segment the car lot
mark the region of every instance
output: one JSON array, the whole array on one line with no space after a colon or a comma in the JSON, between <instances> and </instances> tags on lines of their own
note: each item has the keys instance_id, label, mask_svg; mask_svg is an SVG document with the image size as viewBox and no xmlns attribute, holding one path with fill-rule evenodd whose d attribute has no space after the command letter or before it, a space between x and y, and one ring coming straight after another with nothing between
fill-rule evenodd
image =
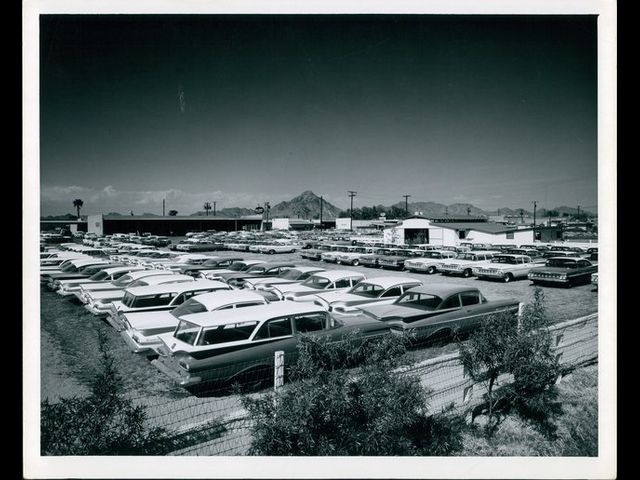
<instances>
[{"instance_id":1,"label":"car lot","mask_svg":"<svg viewBox=\"0 0 640 480\"><path fill-rule=\"evenodd\" d=\"M105 334L108 348L115 358L116 367L121 374L127 394L144 402L157 403L187 397L191 395L153 367L145 357L132 353L119 334L103 320L96 318L72 300L43 289L41 293L41 355L42 377L41 398L55 399L73 393L81 395L86 392L101 361L98 345L98 331ZM287 262L330 269L350 270L361 273L369 278L378 276L399 275L417 279L426 284L443 282L477 287L489 299L507 297L516 298L525 303L532 300L534 289L528 280L518 280L507 283L479 280L474 277L468 278L394 271L358 266L349 266L303 259L296 253L268 255L249 252L217 251L210 254L225 257L241 257L247 259L258 259L276 262ZM581 285L570 289L543 287L548 312L554 323L579 317L597 311L597 293L592 285ZM429 358L456 350L455 343L441 347L413 351L409 354L416 359Z\"/></svg>"}]
</instances>

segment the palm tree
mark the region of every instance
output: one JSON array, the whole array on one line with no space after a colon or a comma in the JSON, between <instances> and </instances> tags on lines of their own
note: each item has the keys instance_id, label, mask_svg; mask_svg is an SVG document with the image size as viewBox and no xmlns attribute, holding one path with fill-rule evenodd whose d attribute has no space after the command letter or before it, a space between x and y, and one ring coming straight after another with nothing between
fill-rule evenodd
<instances>
[{"instance_id":1,"label":"palm tree","mask_svg":"<svg viewBox=\"0 0 640 480\"><path fill-rule=\"evenodd\" d=\"M83 204L83 200L81 199L76 199L74 200L73 201L73 205L77 210L77 217L80 218L80 209L82 208Z\"/></svg>"},{"instance_id":2,"label":"palm tree","mask_svg":"<svg viewBox=\"0 0 640 480\"><path fill-rule=\"evenodd\" d=\"M206 216L208 216L208 211L212 209L211 204L210 202L205 202L203 206L204 209L206 213Z\"/></svg>"}]
</instances>

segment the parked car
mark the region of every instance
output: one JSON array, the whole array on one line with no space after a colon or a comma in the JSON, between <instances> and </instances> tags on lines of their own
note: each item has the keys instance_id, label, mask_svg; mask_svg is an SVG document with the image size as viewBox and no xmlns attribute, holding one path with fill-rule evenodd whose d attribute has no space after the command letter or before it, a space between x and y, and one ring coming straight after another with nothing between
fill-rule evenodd
<instances>
[{"instance_id":1,"label":"parked car","mask_svg":"<svg viewBox=\"0 0 640 480\"><path fill-rule=\"evenodd\" d=\"M57 293L63 296L69 296L74 295L75 292L79 292L81 287L87 285L101 283L110 283L131 272L136 271L145 270L141 267L131 266L114 266L116 267L103 268L88 278L78 279L60 280Z\"/></svg>"},{"instance_id":2,"label":"parked car","mask_svg":"<svg viewBox=\"0 0 640 480\"><path fill-rule=\"evenodd\" d=\"M361 306L362 315L375 319L389 325L394 333L401 333L409 335L413 342L420 344L438 341L446 341L470 333L479 327L481 323L487 316L502 312L514 313L514 319L519 309L519 301L515 299L487 300L477 288L454 284L427 284L410 289L390 305Z\"/></svg>"},{"instance_id":3,"label":"parked car","mask_svg":"<svg viewBox=\"0 0 640 480\"><path fill-rule=\"evenodd\" d=\"M249 279L260 278L264 278L276 276L296 266L295 264L290 262L283 262L281 263L268 263L256 264L245 271L222 274L220 276L222 280L237 288L242 288L244 282Z\"/></svg>"},{"instance_id":4,"label":"parked car","mask_svg":"<svg viewBox=\"0 0 640 480\"><path fill-rule=\"evenodd\" d=\"M346 291L332 291L314 294L310 298L318 305L332 312L344 314L358 311L358 307L365 305L374 305L388 304L392 303L406 291L411 288L422 285L421 281L407 277L382 276L360 281L357 285Z\"/></svg>"},{"instance_id":5,"label":"parked car","mask_svg":"<svg viewBox=\"0 0 640 480\"><path fill-rule=\"evenodd\" d=\"M526 279L531 269L539 265L532 262L531 258L525 255L507 254L494 255L490 262L473 268L473 274L480 279L495 279L504 281L506 283L518 279Z\"/></svg>"},{"instance_id":6,"label":"parked car","mask_svg":"<svg viewBox=\"0 0 640 480\"><path fill-rule=\"evenodd\" d=\"M371 247L360 246L356 246L345 252L339 252L335 255L336 263L340 264L356 266L360 264L360 259L363 255L372 254L374 249Z\"/></svg>"},{"instance_id":7,"label":"parked car","mask_svg":"<svg viewBox=\"0 0 640 480\"><path fill-rule=\"evenodd\" d=\"M163 270L176 271L180 271L181 267L188 266L196 265L200 265L211 257L203 254L184 254L179 256L175 260L168 262L158 262L154 264L154 268Z\"/></svg>"},{"instance_id":8,"label":"parked car","mask_svg":"<svg viewBox=\"0 0 640 480\"><path fill-rule=\"evenodd\" d=\"M148 276L131 282L127 287L116 290L105 290L92 292L88 292L86 296L87 300L85 304L85 309L97 316L109 314L111 310L111 304L115 301L121 300L124 297L126 289L151 286L180 283L189 283L195 280L192 276L182 275L167 273L164 275Z\"/></svg>"},{"instance_id":9,"label":"parked car","mask_svg":"<svg viewBox=\"0 0 640 480\"><path fill-rule=\"evenodd\" d=\"M379 267L379 259L385 256L392 254L393 250L392 248L382 247L384 248L375 248L372 253L359 256L359 264L366 267L377 268Z\"/></svg>"},{"instance_id":10,"label":"parked car","mask_svg":"<svg viewBox=\"0 0 640 480\"><path fill-rule=\"evenodd\" d=\"M71 275L79 272L82 268L95 265L107 265L111 262L107 260L102 260L94 258L84 258L82 259L74 259L67 262L63 262L58 270L51 270L41 271L40 279L42 284L47 284L53 281L57 278L63 278L67 275Z\"/></svg>"},{"instance_id":11,"label":"parked car","mask_svg":"<svg viewBox=\"0 0 640 480\"><path fill-rule=\"evenodd\" d=\"M360 342L390 334L389 329L380 322L366 318L353 319L346 325L321 308L313 304L299 304L291 302L279 302L274 304L245 308L241 312L229 311L219 311L183 316L174 332L159 335L162 344L157 350L160 356L152 361L152 365L184 387L210 388L238 383L242 385L271 377L275 351L284 351L285 355L296 353L300 335L305 334L326 338L330 341L341 341L346 334L356 331Z\"/></svg>"},{"instance_id":12,"label":"parked car","mask_svg":"<svg viewBox=\"0 0 640 480\"><path fill-rule=\"evenodd\" d=\"M138 270L126 274L114 281L97 282L89 284L81 284L79 292L74 293L82 303L87 303L88 300L87 295L91 294L98 291L116 290L120 290L124 289L137 280L143 278L151 276L167 276L169 273L165 271L151 270ZM132 269L137 267L128 267Z\"/></svg>"},{"instance_id":13,"label":"parked car","mask_svg":"<svg viewBox=\"0 0 640 480\"><path fill-rule=\"evenodd\" d=\"M182 282L158 285L130 287L125 290L123 298L112 302L107 320L117 331L124 328L125 315L130 313L156 311L171 310L194 296L219 290L231 290L230 286L222 282L206 280L194 280L190 282Z\"/></svg>"},{"instance_id":14,"label":"parked car","mask_svg":"<svg viewBox=\"0 0 640 480\"><path fill-rule=\"evenodd\" d=\"M577 257L552 257L547 260L545 266L533 268L529 273L528 277L532 284L555 285L570 287L580 284L590 283L592 274L597 272L597 266L590 261L582 257Z\"/></svg>"},{"instance_id":15,"label":"parked car","mask_svg":"<svg viewBox=\"0 0 640 480\"><path fill-rule=\"evenodd\" d=\"M258 252L268 254L287 253L292 253L296 252L299 248L299 246L293 244L275 243L270 243L272 244L259 245Z\"/></svg>"},{"instance_id":16,"label":"parked car","mask_svg":"<svg viewBox=\"0 0 640 480\"><path fill-rule=\"evenodd\" d=\"M212 280L221 280L223 279L222 275L231 273L244 272L248 271L252 266L267 263L266 261L260 260L243 260L233 262L228 268L218 269L210 269L200 270L197 276L199 278L206 278Z\"/></svg>"},{"instance_id":17,"label":"parked car","mask_svg":"<svg viewBox=\"0 0 640 480\"><path fill-rule=\"evenodd\" d=\"M247 290L219 290L194 296L172 310L138 312L124 314L123 318L124 328L120 333L133 352L155 354L155 348L161 344L158 335L175 331L181 316L212 311L237 309L260 305L265 305L269 302L262 296Z\"/></svg>"},{"instance_id":18,"label":"parked car","mask_svg":"<svg viewBox=\"0 0 640 480\"><path fill-rule=\"evenodd\" d=\"M256 289L264 289L274 285L282 286L300 283L310 277L311 275L325 271L324 268L304 266L296 266L282 272L278 276L264 277L258 277L246 280L243 284L243 288Z\"/></svg>"},{"instance_id":19,"label":"parked car","mask_svg":"<svg viewBox=\"0 0 640 480\"><path fill-rule=\"evenodd\" d=\"M306 259L320 261L322 254L326 252L331 251L331 245L325 244L321 244L317 246L318 247L302 251L300 254L301 257Z\"/></svg>"},{"instance_id":20,"label":"parked car","mask_svg":"<svg viewBox=\"0 0 640 480\"><path fill-rule=\"evenodd\" d=\"M412 272L416 272L432 274L436 273L438 270L438 266L446 259L452 258L456 256L456 252L449 250L431 250L424 253L422 257L411 258L407 258L404 263L404 268Z\"/></svg>"},{"instance_id":21,"label":"parked car","mask_svg":"<svg viewBox=\"0 0 640 480\"><path fill-rule=\"evenodd\" d=\"M197 276L200 271L207 270L220 270L228 268L235 262L244 260L242 258L236 257L210 257L199 265L188 265L188 264L180 266L176 271L193 276Z\"/></svg>"},{"instance_id":22,"label":"parked car","mask_svg":"<svg viewBox=\"0 0 640 480\"><path fill-rule=\"evenodd\" d=\"M259 292L265 294L267 299L272 300L278 299L292 301L312 301L311 295L323 292L338 291L346 291L356 285L366 277L363 274L348 270L330 270L314 274L302 283L281 286L275 285Z\"/></svg>"},{"instance_id":23,"label":"parked car","mask_svg":"<svg viewBox=\"0 0 640 480\"><path fill-rule=\"evenodd\" d=\"M445 260L438 266L438 270L441 274L450 275L461 275L466 278L471 276L474 268L485 263L489 263L494 256L501 252L493 251L473 251L471 252L461 253L454 258Z\"/></svg>"}]
</instances>

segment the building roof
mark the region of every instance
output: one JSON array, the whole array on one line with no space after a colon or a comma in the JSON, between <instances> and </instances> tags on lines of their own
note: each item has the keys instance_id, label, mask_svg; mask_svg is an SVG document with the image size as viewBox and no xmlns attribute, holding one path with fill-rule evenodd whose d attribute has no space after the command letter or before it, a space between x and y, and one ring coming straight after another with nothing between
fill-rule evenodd
<instances>
[{"instance_id":1,"label":"building roof","mask_svg":"<svg viewBox=\"0 0 640 480\"><path fill-rule=\"evenodd\" d=\"M503 225L490 222L453 222L449 223L435 222L430 223L435 226L457 230L473 230L490 234L507 233L533 230L533 228L520 229L512 228L507 228Z\"/></svg>"},{"instance_id":2,"label":"building roof","mask_svg":"<svg viewBox=\"0 0 640 480\"><path fill-rule=\"evenodd\" d=\"M442 223L461 222L486 222L487 218L483 216L465 215L448 215L424 214L422 215L416 214L408 217L408 219L415 218L421 218L430 220Z\"/></svg>"}]
</instances>

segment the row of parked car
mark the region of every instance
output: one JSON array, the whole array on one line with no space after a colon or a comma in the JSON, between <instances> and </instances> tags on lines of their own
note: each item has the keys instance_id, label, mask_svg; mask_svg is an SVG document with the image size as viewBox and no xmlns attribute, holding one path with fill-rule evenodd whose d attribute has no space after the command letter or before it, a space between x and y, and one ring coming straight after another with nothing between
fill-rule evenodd
<instances>
[{"instance_id":1,"label":"row of parked car","mask_svg":"<svg viewBox=\"0 0 640 480\"><path fill-rule=\"evenodd\" d=\"M203 265L214 258L201 261L192 255L157 261L152 268L130 260L137 255L116 254L111 258L84 256L67 258L69 251L50 251L42 261L41 278L42 285L81 304L92 314L103 318L116 329L134 352L151 356L153 365L183 386L188 387L237 382L241 383L272 367L274 351L293 353L302 334L320 335L336 342L349 332L362 342L385 335L403 334L418 344L444 340L473 331L487 315L503 312L517 313L519 305L518 299L489 300L475 287L453 284L425 284L418 279L395 274L370 277L350 269L325 269L320 266L297 265L293 262L268 262L260 260L236 260L227 265L222 261L205 269L182 269L187 265ZM54 258L64 259L57 265L46 264Z\"/></svg>"}]
</instances>

